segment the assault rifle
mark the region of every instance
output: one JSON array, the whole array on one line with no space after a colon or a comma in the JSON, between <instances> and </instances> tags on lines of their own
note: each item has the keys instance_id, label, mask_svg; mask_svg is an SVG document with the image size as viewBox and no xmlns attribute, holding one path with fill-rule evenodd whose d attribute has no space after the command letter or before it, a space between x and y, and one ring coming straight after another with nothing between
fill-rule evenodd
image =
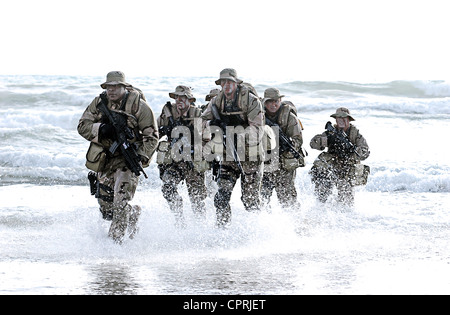
<instances>
[{"instance_id":1,"label":"assault rifle","mask_svg":"<svg viewBox=\"0 0 450 315\"><path fill-rule=\"evenodd\" d=\"M302 154L296 150L296 149L293 145L291 140L286 135L278 124L272 121L268 118L266 116L265 121L267 126L273 127L274 126L278 128L279 138L279 143L280 153L282 153L288 151L292 153L295 159L299 159L299 158L304 155Z\"/></svg>"},{"instance_id":2,"label":"assault rifle","mask_svg":"<svg viewBox=\"0 0 450 315\"><path fill-rule=\"evenodd\" d=\"M125 159L125 162L128 168L138 177L142 171L145 178L149 178L142 167L140 156L136 152L135 144L131 144L129 140L134 138L133 132L127 124L127 118L122 114L109 110L107 107L108 102L106 92L99 95L101 100L98 107L103 114L107 117L114 129L115 139L109 150L111 154L114 154L118 148Z\"/></svg>"},{"instance_id":3,"label":"assault rifle","mask_svg":"<svg viewBox=\"0 0 450 315\"><path fill-rule=\"evenodd\" d=\"M218 127L222 129L223 133L223 144L226 150L227 147L226 142L226 130L227 124L220 119L220 115L217 107L215 103L211 104L211 108L214 119L218 122L219 126ZM239 157L236 149L235 145L231 145L233 152L233 158L235 162L236 162L241 173L241 174L245 174ZM222 161L220 161L221 165Z\"/></svg>"},{"instance_id":4,"label":"assault rifle","mask_svg":"<svg viewBox=\"0 0 450 315\"><path fill-rule=\"evenodd\" d=\"M331 122L328 121L325 126L326 132L327 135L332 147L334 146L336 153L340 158L346 158L349 154L354 153L359 156L358 152L355 150L355 146L353 144L348 138L346 134L343 130L334 128Z\"/></svg>"},{"instance_id":5,"label":"assault rifle","mask_svg":"<svg viewBox=\"0 0 450 315\"><path fill-rule=\"evenodd\" d=\"M184 126L180 118L175 121L173 117L169 115L169 122L167 126L159 126L159 134L160 138L167 136L168 141L170 141L169 149L172 149L175 144L181 140L180 144L179 153L181 154L183 153L182 148L187 147L188 145L187 140L187 136L191 135L193 131L189 126L191 133L188 135L184 135L183 133L177 138L172 138L172 133L173 129L179 126ZM188 160L184 160L192 170L194 167L193 162ZM169 100L165 105L172 111L172 105ZM192 143L191 145L190 154L193 155Z\"/></svg>"},{"instance_id":6,"label":"assault rifle","mask_svg":"<svg viewBox=\"0 0 450 315\"><path fill-rule=\"evenodd\" d=\"M166 126L159 126L159 137L161 138L165 135L167 135L168 138L170 138L173 128L182 124L181 123L180 121L174 121L173 117L171 116L169 116L169 124ZM167 106L171 111L172 107L170 101L168 101L165 106Z\"/></svg>"}]
</instances>

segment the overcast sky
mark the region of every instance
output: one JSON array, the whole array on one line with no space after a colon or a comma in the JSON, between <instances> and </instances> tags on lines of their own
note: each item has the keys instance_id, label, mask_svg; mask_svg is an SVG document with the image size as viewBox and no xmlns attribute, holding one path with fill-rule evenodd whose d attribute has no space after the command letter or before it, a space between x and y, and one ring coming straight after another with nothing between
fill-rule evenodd
<instances>
[{"instance_id":1,"label":"overcast sky","mask_svg":"<svg viewBox=\"0 0 450 315\"><path fill-rule=\"evenodd\" d=\"M271 1L235 0L173 0L153 1L79 0L75 1L51 0L16 0L4 2L0 24L2 43L0 51L0 74L29 74L104 75L111 70L123 70L128 77L144 76L217 76L221 69L232 66L242 78L314 80L376 81L408 79L431 80L450 79L450 42L448 33L450 29L449 2L444 0L356 0L275 0Z\"/></svg>"}]
</instances>

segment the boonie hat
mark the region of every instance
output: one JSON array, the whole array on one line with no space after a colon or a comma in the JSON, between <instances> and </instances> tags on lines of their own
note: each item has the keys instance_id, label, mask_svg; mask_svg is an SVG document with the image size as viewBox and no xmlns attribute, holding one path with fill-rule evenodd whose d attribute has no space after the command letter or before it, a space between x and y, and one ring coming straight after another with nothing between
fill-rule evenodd
<instances>
[{"instance_id":1,"label":"boonie hat","mask_svg":"<svg viewBox=\"0 0 450 315\"><path fill-rule=\"evenodd\" d=\"M231 80L239 84L243 83L243 81L237 78L237 73L235 69L229 68L224 68L220 73L220 77L219 79L215 81L216 85L220 85L222 79L226 79Z\"/></svg>"},{"instance_id":2,"label":"boonie hat","mask_svg":"<svg viewBox=\"0 0 450 315\"><path fill-rule=\"evenodd\" d=\"M355 119L350 115L350 111L346 108L345 107L341 107L337 109L335 114L330 115L330 117L337 118L343 118L348 117L350 121L354 121Z\"/></svg>"},{"instance_id":3,"label":"boonie hat","mask_svg":"<svg viewBox=\"0 0 450 315\"><path fill-rule=\"evenodd\" d=\"M206 101L210 101L213 97L217 96L220 92L220 89L213 89L209 92L210 93L206 95L205 99Z\"/></svg>"},{"instance_id":4,"label":"boonie hat","mask_svg":"<svg viewBox=\"0 0 450 315\"><path fill-rule=\"evenodd\" d=\"M106 86L109 85L119 85L119 84L124 86L127 87L131 86L131 84L127 83L125 79L125 75L123 72L119 71L112 71L107 74L106 81L100 85L103 89L106 89Z\"/></svg>"},{"instance_id":5,"label":"boonie hat","mask_svg":"<svg viewBox=\"0 0 450 315\"><path fill-rule=\"evenodd\" d=\"M272 100L277 100L280 98L284 97L286 95L281 95L279 90L276 88L269 88L264 91L263 105L267 100L274 99Z\"/></svg>"},{"instance_id":6,"label":"boonie hat","mask_svg":"<svg viewBox=\"0 0 450 315\"><path fill-rule=\"evenodd\" d=\"M175 92L173 92L169 93L169 96L174 99L175 99L179 96L186 96L189 100L193 100L194 103L196 100L192 93L191 88L186 86L181 85L176 87Z\"/></svg>"}]
</instances>

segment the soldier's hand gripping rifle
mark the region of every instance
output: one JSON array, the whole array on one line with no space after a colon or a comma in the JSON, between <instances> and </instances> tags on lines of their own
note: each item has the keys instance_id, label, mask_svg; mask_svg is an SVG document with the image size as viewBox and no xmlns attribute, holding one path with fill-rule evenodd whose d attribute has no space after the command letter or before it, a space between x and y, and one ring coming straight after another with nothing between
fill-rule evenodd
<instances>
[{"instance_id":1,"label":"soldier's hand gripping rifle","mask_svg":"<svg viewBox=\"0 0 450 315\"><path fill-rule=\"evenodd\" d=\"M99 95L101 100L98 107L103 114L107 117L111 125L114 127L115 139L109 150L113 155L119 147L120 151L124 158L128 168L138 177L142 171L145 178L149 178L143 169L140 156L136 152L135 145L128 141L134 138L133 132L127 124L127 118L122 114L110 111L107 107L108 100L105 92Z\"/></svg>"},{"instance_id":2,"label":"soldier's hand gripping rifle","mask_svg":"<svg viewBox=\"0 0 450 315\"><path fill-rule=\"evenodd\" d=\"M223 132L223 144L226 151L227 146L226 143L226 130L227 124L220 119L220 115L217 107L215 103L211 104L211 108L213 116L217 123L219 128L221 128ZM243 175L245 174L239 157L236 149L235 144L231 145L233 152L233 158L234 160L237 164L240 171ZM222 163L222 162L223 161L219 162Z\"/></svg>"},{"instance_id":3,"label":"soldier's hand gripping rifle","mask_svg":"<svg viewBox=\"0 0 450 315\"><path fill-rule=\"evenodd\" d=\"M337 155L341 158L348 157L351 153L355 153L358 157L359 155L357 151L355 147L352 142L351 143L346 134L343 130L334 128L331 122L329 121L325 124L326 133L330 142L329 146L334 146Z\"/></svg>"},{"instance_id":4,"label":"soldier's hand gripping rifle","mask_svg":"<svg viewBox=\"0 0 450 315\"><path fill-rule=\"evenodd\" d=\"M275 126L278 130L279 138L279 143L280 153L282 153L288 151L292 153L295 159L299 159L303 155L299 152L296 149L292 143L292 141L286 135L282 130L280 126L266 117L265 121L267 125L271 127Z\"/></svg>"}]
</instances>

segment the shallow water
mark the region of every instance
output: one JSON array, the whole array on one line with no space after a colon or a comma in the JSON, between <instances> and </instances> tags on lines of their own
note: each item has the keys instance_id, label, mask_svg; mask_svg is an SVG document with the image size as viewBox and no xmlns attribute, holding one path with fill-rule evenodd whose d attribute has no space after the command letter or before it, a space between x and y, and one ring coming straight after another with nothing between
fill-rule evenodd
<instances>
[{"instance_id":1,"label":"shallow water","mask_svg":"<svg viewBox=\"0 0 450 315\"><path fill-rule=\"evenodd\" d=\"M214 183L210 184L212 194L205 200L208 208L206 221L197 221L192 214L188 201L184 205L188 226L182 230L174 228L174 219L161 193L158 171L154 160L146 171L149 180L141 179L133 203L143 207L137 237L118 246L107 237L109 223L101 219L96 200L90 195L84 162L88 144L76 131L78 119L93 97L101 92L98 85L104 78L96 77L0 76L0 294L372 294L450 294L450 279L446 276L450 268L450 209L448 200L450 189L450 151L444 140L450 125L450 85L443 81L398 81L382 84L364 84L340 82L252 82L261 96L266 87L276 86L296 104L304 127L304 144L309 154L306 167L298 170L296 182L301 208L291 213L280 208L276 198L271 199L271 212L247 213L241 204L238 183L231 199L233 215L231 228L220 231L214 227L215 216L213 204ZM309 149L309 139L322 132L329 117L339 106L348 106L356 119L355 123L369 143L371 156L364 162L372 168L367 185L357 188L354 208L340 207L333 197L324 205L314 199L308 172L319 151ZM194 94L200 102L213 86L214 78L139 78L132 82L143 90L151 106L157 115L174 87L182 83L195 87ZM189 200L185 185L179 187L184 200Z\"/></svg>"},{"instance_id":2,"label":"shallow water","mask_svg":"<svg viewBox=\"0 0 450 315\"><path fill-rule=\"evenodd\" d=\"M214 229L214 214L209 209L206 222L197 222L186 207L188 226L185 230L176 230L169 210L158 205L162 198L155 196L155 206L145 206L140 223L140 231L134 240L126 240L121 247L107 238L108 223L101 219L94 200L88 204L70 201L83 200L88 187L15 185L0 188L2 238L1 242L2 254L0 278L0 293L5 294L419 294L450 294L450 279L444 276L448 271L450 260L448 248L450 217L446 194L434 193L411 194L407 193L358 192L354 209L336 208L332 201L320 209L311 197L300 212L286 213L274 204L271 213L249 214L238 204L233 215L233 225L227 230ZM136 203L158 193L151 190L140 190ZM23 196L15 207L17 194ZM396 206L400 201L405 205L401 210Z\"/></svg>"}]
</instances>

